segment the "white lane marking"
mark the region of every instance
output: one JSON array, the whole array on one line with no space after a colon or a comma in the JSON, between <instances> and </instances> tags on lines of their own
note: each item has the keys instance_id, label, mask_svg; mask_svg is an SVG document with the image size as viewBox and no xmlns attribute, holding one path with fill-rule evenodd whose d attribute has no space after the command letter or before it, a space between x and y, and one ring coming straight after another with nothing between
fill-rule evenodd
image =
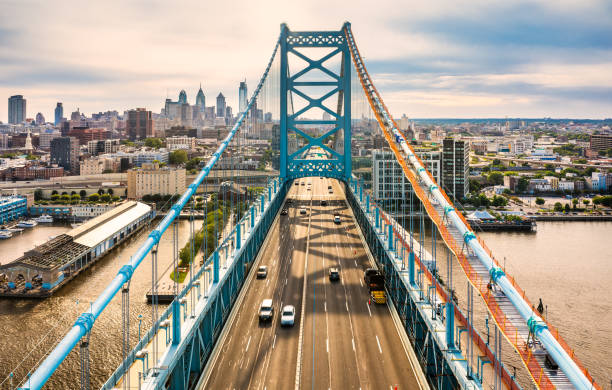
<instances>
[{"instance_id":1,"label":"white lane marking","mask_svg":"<svg viewBox=\"0 0 612 390\"><path fill-rule=\"evenodd\" d=\"M382 354L382 350L379 340L378 336L376 334L376 339L380 353Z\"/></svg>"},{"instance_id":2,"label":"white lane marking","mask_svg":"<svg viewBox=\"0 0 612 390\"><path fill-rule=\"evenodd\" d=\"M324 311L327 312L326 302L324 302Z\"/></svg>"},{"instance_id":3,"label":"white lane marking","mask_svg":"<svg viewBox=\"0 0 612 390\"><path fill-rule=\"evenodd\" d=\"M269 284L269 280L270 282L269 278L266 282L266 286L270 285Z\"/></svg>"},{"instance_id":4,"label":"white lane marking","mask_svg":"<svg viewBox=\"0 0 612 390\"><path fill-rule=\"evenodd\" d=\"M274 336L272 349L276 348L275 347L275 343L277 335L275 334Z\"/></svg>"},{"instance_id":5,"label":"white lane marking","mask_svg":"<svg viewBox=\"0 0 612 390\"><path fill-rule=\"evenodd\" d=\"M329 352L329 340L327 337L326 342L326 348L328 354Z\"/></svg>"},{"instance_id":6,"label":"white lane marking","mask_svg":"<svg viewBox=\"0 0 612 390\"><path fill-rule=\"evenodd\" d=\"M362 288L363 287L363 283L360 277L359 281Z\"/></svg>"},{"instance_id":7,"label":"white lane marking","mask_svg":"<svg viewBox=\"0 0 612 390\"><path fill-rule=\"evenodd\" d=\"M349 311L348 304L349 303L345 301L345 304L347 312Z\"/></svg>"},{"instance_id":8,"label":"white lane marking","mask_svg":"<svg viewBox=\"0 0 612 390\"><path fill-rule=\"evenodd\" d=\"M370 317L372 317L371 311L370 308L370 304L366 304L367 306Z\"/></svg>"},{"instance_id":9,"label":"white lane marking","mask_svg":"<svg viewBox=\"0 0 612 390\"><path fill-rule=\"evenodd\" d=\"M287 284L288 279L286 277L285 284L286 286Z\"/></svg>"},{"instance_id":10,"label":"white lane marking","mask_svg":"<svg viewBox=\"0 0 612 390\"><path fill-rule=\"evenodd\" d=\"M251 336L249 336L249 337L245 351L246 352L248 351L250 344L251 340Z\"/></svg>"},{"instance_id":11,"label":"white lane marking","mask_svg":"<svg viewBox=\"0 0 612 390\"><path fill-rule=\"evenodd\" d=\"M352 347L354 351L356 350L355 347L354 337L353 339L352 337Z\"/></svg>"},{"instance_id":12,"label":"white lane marking","mask_svg":"<svg viewBox=\"0 0 612 390\"><path fill-rule=\"evenodd\" d=\"M355 266L357 266L357 264L356 260L354 260Z\"/></svg>"}]
</instances>

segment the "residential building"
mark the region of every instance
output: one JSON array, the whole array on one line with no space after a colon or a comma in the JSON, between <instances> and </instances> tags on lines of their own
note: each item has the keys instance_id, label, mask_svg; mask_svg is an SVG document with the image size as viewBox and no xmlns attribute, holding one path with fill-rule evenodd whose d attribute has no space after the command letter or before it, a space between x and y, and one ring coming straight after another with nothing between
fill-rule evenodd
<instances>
[{"instance_id":1,"label":"residential building","mask_svg":"<svg viewBox=\"0 0 612 390\"><path fill-rule=\"evenodd\" d=\"M593 134L590 138L590 149L598 152L601 151L605 151L612 148L612 135L600 134Z\"/></svg>"},{"instance_id":2,"label":"residential building","mask_svg":"<svg viewBox=\"0 0 612 390\"><path fill-rule=\"evenodd\" d=\"M101 174L107 172L115 172L119 171L120 167L120 160L115 158L107 157L91 157L80 162L80 175L94 175Z\"/></svg>"},{"instance_id":3,"label":"residential building","mask_svg":"<svg viewBox=\"0 0 612 390\"><path fill-rule=\"evenodd\" d=\"M137 139L141 139L153 136L153 128L152 113L144 108L138 108L134 110L130 110L127 112L126 127L126 132L129 138L133 140Z\"/></svg>"},{"instance_id":4,"label":"residential building","mask_svg":"<svg viewBox=\"0 0 612 390\"><path fill-rule=\"evenodd\" d=\"M139 167L144 164L157 162L162 163L168 163L169 159L169 154L168 150L164 149L160 149L156 150L145 150L136 152L131 154L132 158L132 162L134 166Z\"/></svg>"},{"instance_id":5,"label":"residential building","mask_svg":"<svg viewBox=\"0 0 612 390\"><path fill-rule=\"evenodd\" d=\"M50 149L52 140L61 136L60 132L56 131L52 131L48 132L41 132L39 135L39 147L43 149Z\"/></svg>"},{"instance_id":6,"label":"residential building","mask_svg":"<svg viewBox=\"0 0 612 390\"><path fill-rule=\"evenodd\" d=\"M73 127L67 134L67 136L74 137L79 140L80 145L87 145L89 141L96 140L102 140L106 139L110 136L111 132L104 128L96 128L82 127Z\"/></svg>"},{"instance_id":7,"label":"residential building","mask_svg":"<svg viewBox=\"0 0 612 390\"><path fill-rule=\"evenodd\" d=\"M22 95L13 95L8 100L8 124L19 124L24 122L26 118L26 99L24 99Z\"/></svg>"},{"instance_id":8,"label":"residential building","mask_svg":"<svg viewBox=\"0 0 612 390\"><path fill-rule=\"evenodd\" d=\"M401 167L390 149L386 148L382 149L377 149L372 151L372 187L374 198L380 200L400 200L404 201L409 198L412 188ZM415 152L422 160L425 165L426 169L430 171L435 180L439 183L440 177L440 152L428 150L415 150Z\"/></svg>"},{"instance_id":9,"label":"residential building","mask_svg":"<svg viewBox=\"0 0 612 390\"><path fill-rule=\"evenodd\" d=\"M140 199L145 195L159 194L166 195L182 194L186 188L186 172L184 168L159 167L159 164L154 163L152 164L143 164L142 168L128 170L127 176L128 194L128 199Z\"/></svg>"},{"instance_id":10,"label":"residential building","mask_svg":"<svg viewBox=\"0 0 612 390\"><path fill-rule=\"evenodd\" d=\"M442 186L449 196L455 199L460 200L466 197L469 192L469 142L457 140L450 138L443 139L442 166Z\"/></svg>"},{"instance_id":11,"label":"residential building","mask_svg":"<svg viewBox=\"0 0 612 390\"><path fill-rule=\"evenodd\" d=\"M63 116L63 103L59 102L58 102L54 111L54 125L57 126L59 125L62 120Z\"/></svg>"},{"instance_id":12,"label":"residential building","mask_svg":"<svg viewBox=\"0 0 612 390\"><path fill-rule=\"evenodd\" d=\"M559 184L558 189L562 191L571 192L573 192L575 188L574 185L574 181L560 180L558 184Z\"/></svg>"},{"instance_id":13,"label":"residential building","mask_svg":"<svg viewBox=\"0 0 612 390\"><path fill-rule=\"evenodd\" d=\"M559 189L559 180L557 177L553 176L547 176L543 177L545 178L553 191L555 191Z\"/></svg>"},{"instance_id":14,"label":"residential building","mask_svg":"<svg viewBox=\"0 0 612 390\"><path fill-rule=\"evenodd\" d=\"M107 139L103 140L92 140L87 142L88 153L94 156L100 154L115 153L120 150L121 144L119 139Z\"/></svg>"},{"instance_id":15,"label":"residential building","mask_svg":"<svg viewBox=\"0 0 612 390\"><path fill-rule=\"evenodd\" d=\"M194 137L178 136L176 137L170 137L166 138L166 146L169 151L172 151L180 149L187 150L191 150L195 149L196 145L196 140Z\"/></svg>"},{"instance_id":16,"label":"residential building","mask_svg":"<svg viewBox=\"0 0 612 390\"><path fill-rule=\"evenodd\" d=\"M505 187L509 189L510 191L515 192L517 189L519 178L518 176L504 176L503 180L504 186Z\"/></svg>"},{"instance_id":17,"label":"residential building","mask_svg":"<svg viewBox=\"0 0 612 390\"><path fill-rule=\"evenodd\" d=\"M71 172L73 174L79 174L79 141L73 137L58 137L51 140L51 162L56 164Z\"/></svg>"}]
</instances>

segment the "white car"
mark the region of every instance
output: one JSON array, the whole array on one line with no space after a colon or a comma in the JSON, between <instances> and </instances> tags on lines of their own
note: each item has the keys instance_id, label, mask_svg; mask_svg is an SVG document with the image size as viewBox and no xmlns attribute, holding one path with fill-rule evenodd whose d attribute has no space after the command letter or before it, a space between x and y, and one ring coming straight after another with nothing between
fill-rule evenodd
<instances>
[{"instance_id":1,"label":"white car","mask_svg":"<svg viewBox=\"0 0 612 390\"><path fill-rule=\"evenodd\" d=\"M340 215L336 214L334 217L334 222L335 224L339 224L341 223L341 219Z\"/></svg>"},{"instance_id":2,"label":"white car","mask_svg":"<svg viewBox=\"0 0 612 390\"><path fill-rule=\"evenodd\" d=\"M295 317L295 309L293 305L287 305L283 307L281 315L281 326L292 326L294 325Z\"/></svg>"},{"instance_id":3,"label":"white car","mask_svg":"<svg viewBox=\"0 0 612 390\"><path fill-rule=\"evenodd\" d=\"M307 214L307 212L306 208L301 208L300 210L300 214L303 215Z\"/></svg>"},{"instance_id":4,"label":"white car","mask_svg":"<svg viewBox=\"0 0 612 390\"><path fill-rule=\"evenodd\" d=\"M259 312L259 320L262 321L267 321L272 319L274 311L272 299L264 299L260 307Z\"/></svg>"}]
</instances>

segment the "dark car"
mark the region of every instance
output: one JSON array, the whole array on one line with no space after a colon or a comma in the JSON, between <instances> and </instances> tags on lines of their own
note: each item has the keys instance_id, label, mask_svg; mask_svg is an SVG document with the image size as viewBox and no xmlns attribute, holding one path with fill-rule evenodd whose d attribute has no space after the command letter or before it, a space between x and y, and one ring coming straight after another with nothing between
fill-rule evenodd
<instances>
[{"instance_id":1,"label":"dark car","mask_svg":"<svg viewBox=\"0 0 612 390\"><path fill-rule=\"evenodd\" d=\"M292 204L293 202L293 198L288 198L286 202L288 204Z\"/></svg>"},{"instance_id":2,"label":"dark car","mask_svg":"<svg viewBox=\"0 0 612 390\"><path fill-rule=\"evenodd\" d=\"M559 368L556 362L551 358L549 354L546 354L545 361L544 360L545 366L545 367L551 370L556 370Z\"/></svg>"},{"instance_id":3,"label":"dark car","mask_svg":"<svg viewBox=\"0 0 612 390\"><path fill-rule=\"evenodd\" d=\"M260 266L257 271L257 279L265 279L267 276L267 270L268 270L267 266Z\"/></svg>"},{"instance_id":4,"label":"dark car","mask_svg":"<svg viewBox=\"0 0 612 390\"><path fill-rule=\"evenodd\" d=\"M288 214L288 210L285 208L284 207L281 211L281 215L286 215Z\"/></svg>"},{"instance_id":5,"label":"dark car","mask_svg":"<svg viewBox=\"0 0 612 390\"><path fill-rule=\"evenodd\" d=\"M378 275L380 274L378 270L374 268L369 268L365 270L364 275L364 282L365 280L366 284L369 284L370 278L373 276Z\"/></svg>"},{"instance_id":6,"label":"dark car","mask_svg":"<svg viewBox=\"0 0 612 390\"><path fill-rule=\"evenodd\" d=\"M339 270L336 268L330 268L329 271L329 280L332 281L338 281L340 278Z\"/></svg>"},{"instance_id":7,"label":"dark car","mask_svg":"<svg viewBox=\"0 0 612 390\"><path fill-rule=\"evenodd\" d=\"M326 200L322 200L320 203L321 206L327 206L327 202Z\"/></svg>"}]
</instances>

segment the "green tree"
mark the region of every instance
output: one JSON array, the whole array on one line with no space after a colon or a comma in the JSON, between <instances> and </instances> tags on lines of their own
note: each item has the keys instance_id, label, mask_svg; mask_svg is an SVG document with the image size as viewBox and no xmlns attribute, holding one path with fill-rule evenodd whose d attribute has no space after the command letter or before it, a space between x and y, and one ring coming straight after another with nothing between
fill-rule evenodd
<instances>
[{"instance_id":1,"label":"green tree","mask_svg":"<svg viewBox=\"0 0 612 390\"><path fill-rule=\"evenodd\" d=\"M145 146L153 148L158 149L164 146L164 143L162 139L158 138L146 138L145 141Z\"/></svg>"},{"instance_id":2,"label":"green tree","mask_svg":"<svg viewBox=\"0 0 612 390\"><path fill-rule=\"evenodd\" d=\"M107 193L100 196L100 201L105 203L109 203L111 200L111 195Z\"/></svg>"},{"instance_id":3,"label":"green tree","mask_svg":"<svg viewBox=\"0 0 612 390\"><path fill-rule=\"evenodd\" d=\"M88 200L92 202L98 202L100 198L100 195L98 193L94 193L90 195L89 194Z\"/></svg>"},{"instance_id":4,"label":"green tree","mask_svg":"<svg viewBox=\"0 0 612 390\"><path fill-rule=\"evenodd\" d=\"M64 195L61 195L61 200L65 202L70 201L71 199L70 195L66 194L62 194Z\"/></svg>"},{"instance_id":5,"label":"green tree","mask_svg":"<svg viewBox=\"0 0 612 390\"><path fill-rule=\"evenodd\" d=\"M116 202L120 201L121 198L118 196L113 196L112 198L112 202Z\"/></svg>"},{"instance_id":6,"label":"green tree","mask_svg":"<svg viewBox=\"0 0 612 390\"><path fill-rule=\"evenodd\" d=\"M572 199L573 208L575 211L576 207L577 209L578 199L574 198L575 199Z\"/></svg>"},{"instance_id":7,"label":"green tree","mask_svg":"<svg viewBox=\"0 0 612 390\"><path fill-rule=\"evenodd\" d=\"M114 190L112 188L108 188L110 189L107 189L107 193L112 196L114 194Z\"/></svg>"},{"instance_id":8,"label":"green tree","mask_svg":"<svg viewBox=\"0 0 612 390\"><path fill-rule=\"evenodd\" d=\"M527 178L521 177L520 177L517 184L517 190L520 192L524 192L526 191L528 187L529 181Z\"/></svg>"},{"instance_id":9,"label":"green tree","mask_svg":"<svg viewBox=\"0 0 612 390\"><path fill-rule=\"evenodd\" d=\"M75 193L76 194L73 194L70 196L71 200L78 200L76 201L80 200L81 196L80 198L80 195Z\"/></svg>"},{"instance_id":10,"label":"green tree","mask_svg":"<svg viewBox=\"0 0 612 390\"><path fill-rule=\"evenodd\" d=\"M508 201L507 200L505 197L495 195L492 199L492 205L496 207L506 206Z\"/></svg>"},{"instance_id":11,"label":"green tree","mask_svg":"<svg viewBox=\"0 0 612 390\"><path fill-rule=\"evenodd\" d=\"M543 198L537 197L535 201L536 204L540 206L544 205L545 204L545 200Z\"/></svg>"},{"instance_id":12,"label":"green tree","mask_svg":"<svg viewBox=\"0 0 612 390\"><path fill-rule=\"evenodd\" d=\"M87 195L87 194L86 190L81 190L79 193L79 194L81 198L85 198Z\"/></svg>"},{"instance_id":13,"label":"green tree","mask_svg":"<svg viewBox=\"0 0 612 390\"><path fill-rule=\"evenodd\" d=\"M37 201L42 200L43 198L43 193L42 189L36 189L34 192L34 200Z\"/></svg>"},{"instance_id":14,"label":"green tree","mask_svg":"<svg viewBox=\"0 0 612 390\"><path fill-rule=\"evenodd\" d=\"M53 189L51 195L55 195L58 194L58 191L54 189L54 191Z\"/></svg>"},{"instance_id":15,"label":"green tree","mask_svg":"<svg viewBox=\"0 0 612 390\"><path fill-rule=\"evenodd\" d=\"M178 165L179 164L183 164L187 162L187 152L184 150L177 150L172 152L171 152L169 156L169 160L170 164Z\"/></svg>"},{"instance_id":16,"label":"green tree","mask_svg":"<svg viewBox=\"0 0 612 390\"><path fill-rule=\"evenodd\" d=\"M590 201L589 199L583 199L583 204L586 205L584 206L588 208L588 203L589 205Z\"/></svg>"},{"instance_id":17,"label":"green tree","mask_svg":"<svg viewBox=\"0 0 612 390\"><path fill-rule=\"evenodd\" d=\"M554 211L557 212L562 212L563 210L563 206L560 202L556 202L554 205Z\"/></svg>"},{"instance_id":18,"label":"green tree","mask_svg":"<svg viewBox=\"0 0 612 390\"><path fill-rule=\"evenodd\" d=\"M98 188L100 189L96 192L100 195L101 195L105 193L104 189L102 188Z\"/></svg>"},{"instance_id":19,"label":"green tree","mask_svg":"<svg viewBox=\"0 0 612 390\"><path fill-rule=\"evenodd\" d=\"M59 200L60 199L60 195L56 193L51 195L51 200L55 202Z\"/></svg>"},{"instance_id":20,"label":"green tree","mask_svg":"<svg viewBox=\"0 0 612 390\"><path fill-rule=\"evenodd\" d=\"M503 184L503 174L499 172L491 172L488 176L487 181L488 179L488 182L493 184L494 185L499 185Z\"/></svg>"}]
</instances>

